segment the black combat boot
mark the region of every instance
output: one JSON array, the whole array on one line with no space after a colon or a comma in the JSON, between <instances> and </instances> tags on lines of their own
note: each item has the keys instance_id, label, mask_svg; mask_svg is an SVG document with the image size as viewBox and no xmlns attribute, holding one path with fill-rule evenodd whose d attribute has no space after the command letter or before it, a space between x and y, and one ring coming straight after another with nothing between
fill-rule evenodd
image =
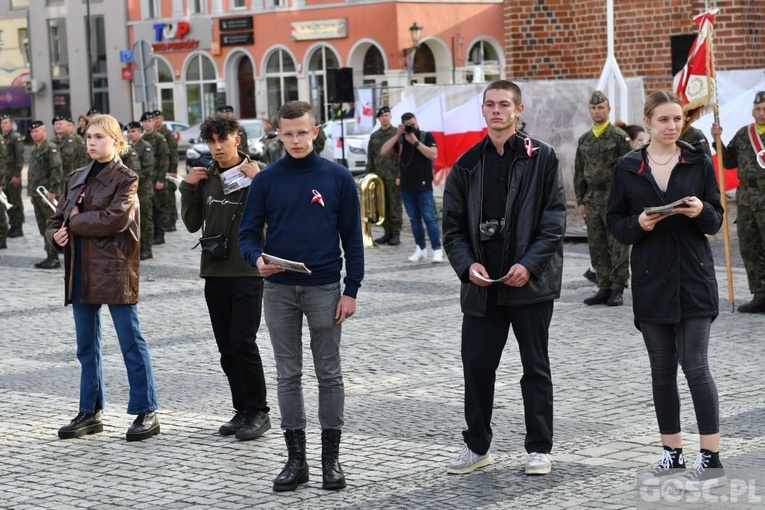
<instances>
[{"instance_id":1,"label":"black combat boot","mask_svg":"<svg viewBox=\"0 0 765 510\"><path fill-rule=\"evenodd\" d=\"M378 245L383 245L388 243L391 237L390 234L387 233L382 236L374 240L374 243Z\"/></svg>"},{"instance_id":2,"label":"black combat boot","mask_svg":"<svg viewBox=\"0 0 765 510\"><path fill-rule=\"evenodd\" d=\"M392 237L388 240L388 244L392 246L396 246L401 244L400 237L399 235L395 234L390 236Z\"/></svg>"},{"instance_id":3,"label":"black combat boot","mask_svg":"<svg viewBox=\"0 0 765 510\"><path fill-rule=\"evenodd\" d=\"M15 238L24 236L23 235L23 230L21 226L14 226L16 227L11 227L8 233L8 237L11 238Z\"/></svg>"},{"instance_id":4,"label":"black combat boot","mask_svg":"<svg viewBox=\"0 0 765 510\"><path fill-rule=\"evenodd\" d=\"M339 429L328 429L322 431L322 461L323 479L322 488L328 490L334 490L346 488L346 482L345 477L339 462L339 448L342 431Z\"/></svg>"},{"instance_id":5,"label":"black combat boot","mask_svg":"<svg viewBox=\"0 0 765 510\"><path fill-rule=\"evenodd\" d=\"M164 231L163 233L157 234L155 236L153 242L154 245L160 245L165 243L164 235Z\"/></svg>"},{"instance_id":6,"label":"black combat boot","mask_svg":"<svg viewBox=\"0 0 765 510\"><path fill-rule=\"evenodd\" d=\"M623 289L612 289L611 294L607 301L607 306L622 306L624 302L623 299Z\"/></svg>"},{"instance_id":7,"label":"black combat boot","mask_svg":"<svg viewBox=\"0 0 765 510\"><path fill-rule=\"evenodd\" d=\"M746 304L740 306L736 309L742 313L761 313L765 312L765 298L755 296L753 300Z\"/></svg>"},{"instance_id":8,"label":"black combat boot","mask_svg":"<svg viewBox=\"0 0 765 510\"><path fill-rule=\"evenodd\" d=\"M301 429L285 430L284 435L288 451L288 459L283 469L275 479L273 485L273 490L279 492L292 491L296 490L299 484L307 483L309 479L309 471L306 458L306 444L305 431Z\"/></svg>"},{"instance_id":9,"label":"black combat boot","mask_svg":"<svg viewBox=\"0 0 765 510\"><path fill-rule=\"evenodd\" d=\"M611 289L599 289L597 293L590 297L583 300L584 304L588 305L588 306L600 304L606 304L611 296Z\"/></svg>"}]
</instances>

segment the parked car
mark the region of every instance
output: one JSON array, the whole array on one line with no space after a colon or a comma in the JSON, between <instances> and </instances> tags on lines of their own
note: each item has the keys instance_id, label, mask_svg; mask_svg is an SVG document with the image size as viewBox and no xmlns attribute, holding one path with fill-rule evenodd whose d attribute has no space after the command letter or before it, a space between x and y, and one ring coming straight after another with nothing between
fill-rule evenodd
<instances>
[{"instance_id":1,"label":"parked car","mask_svg":"<svg viewBox=\"0 0 765 510\"><path fill-rule=\"evenodd\" d=\"M345 140L345 159L335 158L334 149L338 142L333 137L333 125L339 125L339 120L332 121L325 123L322 127L327 137L327 141L323 150L321 156L347 167L355 175L359 175L365 173L366 162L367 158L367 148L370 134L358 129L354 119L343 119L344 136Z\"/></svg>"},{"instance_id":2,"label":"parked car","mask_svg":"<svg viewBox=\"0 0 765 510\"><path fill-rule=\"evenodd\" d=\"M193 145L203 142L199 139L200 133L200 129L201 123L197 123L180 132L180 137L178 141L178 152L181 154L185 154Z\"/></svg>"},{"instance_id":3,"label":"parked car","mask_svg":"<svg viewBox=\"0 0 765 510\"><path fill-rule=\"evenodd\" d=\"M244 119L239 121L240 124L244 129L247 136L250 158L254 160L260 160L264 152L263 133L262 121L258 119ZM187 171L191 168L197 166L209 166L213 160L207 144L202 141L197 133L196 138L198 142L192 145L186 152L186 167Z\"/></svg>"}]
</instances>

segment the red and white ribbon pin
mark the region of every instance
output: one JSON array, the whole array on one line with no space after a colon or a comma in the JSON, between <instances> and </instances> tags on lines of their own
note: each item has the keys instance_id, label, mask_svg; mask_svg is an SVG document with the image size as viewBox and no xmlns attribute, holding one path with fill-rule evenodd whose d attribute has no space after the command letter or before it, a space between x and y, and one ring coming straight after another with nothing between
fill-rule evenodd
<instances>
[{"instance_id":1,"label":"red and white ribbon pin","mask_svg":"<svg viewBox=\"0 0 765 510\"><path fill-rule=\"evenodd\" d=\"M537 151L539 148L533 146L533 141L528 137L524 139L524 146L528 156L531 157L533 153Z\"/></svg>"},{"instance_id":2,"label":"red and white ribbon pin","mask_svg":"<svg viewBox=\"0 0 765 510\"><path fill-rule=\"evenodd\" d=\"M324 207L324 203L323 198L319 191L315 190L317 189L312 189L313 199L312 197L311 203L317 202L323 207Z\"/></svg>"}]
</instances>

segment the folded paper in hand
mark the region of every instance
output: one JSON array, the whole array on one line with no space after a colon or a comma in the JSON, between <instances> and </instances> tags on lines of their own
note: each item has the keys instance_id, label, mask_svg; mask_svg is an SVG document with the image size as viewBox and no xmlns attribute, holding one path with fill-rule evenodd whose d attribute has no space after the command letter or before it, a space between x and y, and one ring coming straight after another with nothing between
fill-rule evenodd
<instances>
[{"instance_id":1,"label":"folded paper in hand","mask_svg":"<svg viewBox=\"0 0 765 510\"><path fill-rule=\"evenodd\" d=\"M311 271L301 262L293 261L277 257L263 253L261 256L266 264L276 265L286 270L298 272L310 275Z\"/></svg>"},{"instance_id":2,"label":"folded paper in hand","mask_svg":"<svg viewBox=\"0 0 765 510\"><path fill-rule=\"evenodd\" d=\"M645 207L644 210L647 214L655 214L668 215L677 214L677 212L673 209L678 208L688 207L691 205L688 203L692 197L688 196L683 198L666 205L661 206L649 207Z\"/></svg>"},{"instance_id":3,"label":"folded paper in hand","mask_svg":"<svg viewBox=\"0 0 765 510\"><path fill-rule=\"evenodd\" d=\"M493 283L503 282L510 278L512 275L512 273L509 273L502 277L498 279L489 279L483 276L475 270L471 271L475 277L481 280L486 282Z\"/></svg>"}]
</instances>

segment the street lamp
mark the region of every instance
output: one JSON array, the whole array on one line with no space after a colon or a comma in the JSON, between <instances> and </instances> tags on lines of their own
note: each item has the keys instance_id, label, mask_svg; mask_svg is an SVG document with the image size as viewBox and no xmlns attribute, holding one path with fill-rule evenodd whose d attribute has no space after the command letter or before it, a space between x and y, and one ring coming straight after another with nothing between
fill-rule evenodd
<instances>
[{"instance_id":1,"label":"street lamp","mask_svg":"<svg viewBox=\"0 0 765 510\"><path fill-rule=\"evenodd\" d=\"M408 84L411 84L414 65L414 57L422 36L423 27L418 25L416 21L409 28L412 40L413 47L404 49L404 53L407 60L407 66Z\"/></svg>"}]
</instances>

